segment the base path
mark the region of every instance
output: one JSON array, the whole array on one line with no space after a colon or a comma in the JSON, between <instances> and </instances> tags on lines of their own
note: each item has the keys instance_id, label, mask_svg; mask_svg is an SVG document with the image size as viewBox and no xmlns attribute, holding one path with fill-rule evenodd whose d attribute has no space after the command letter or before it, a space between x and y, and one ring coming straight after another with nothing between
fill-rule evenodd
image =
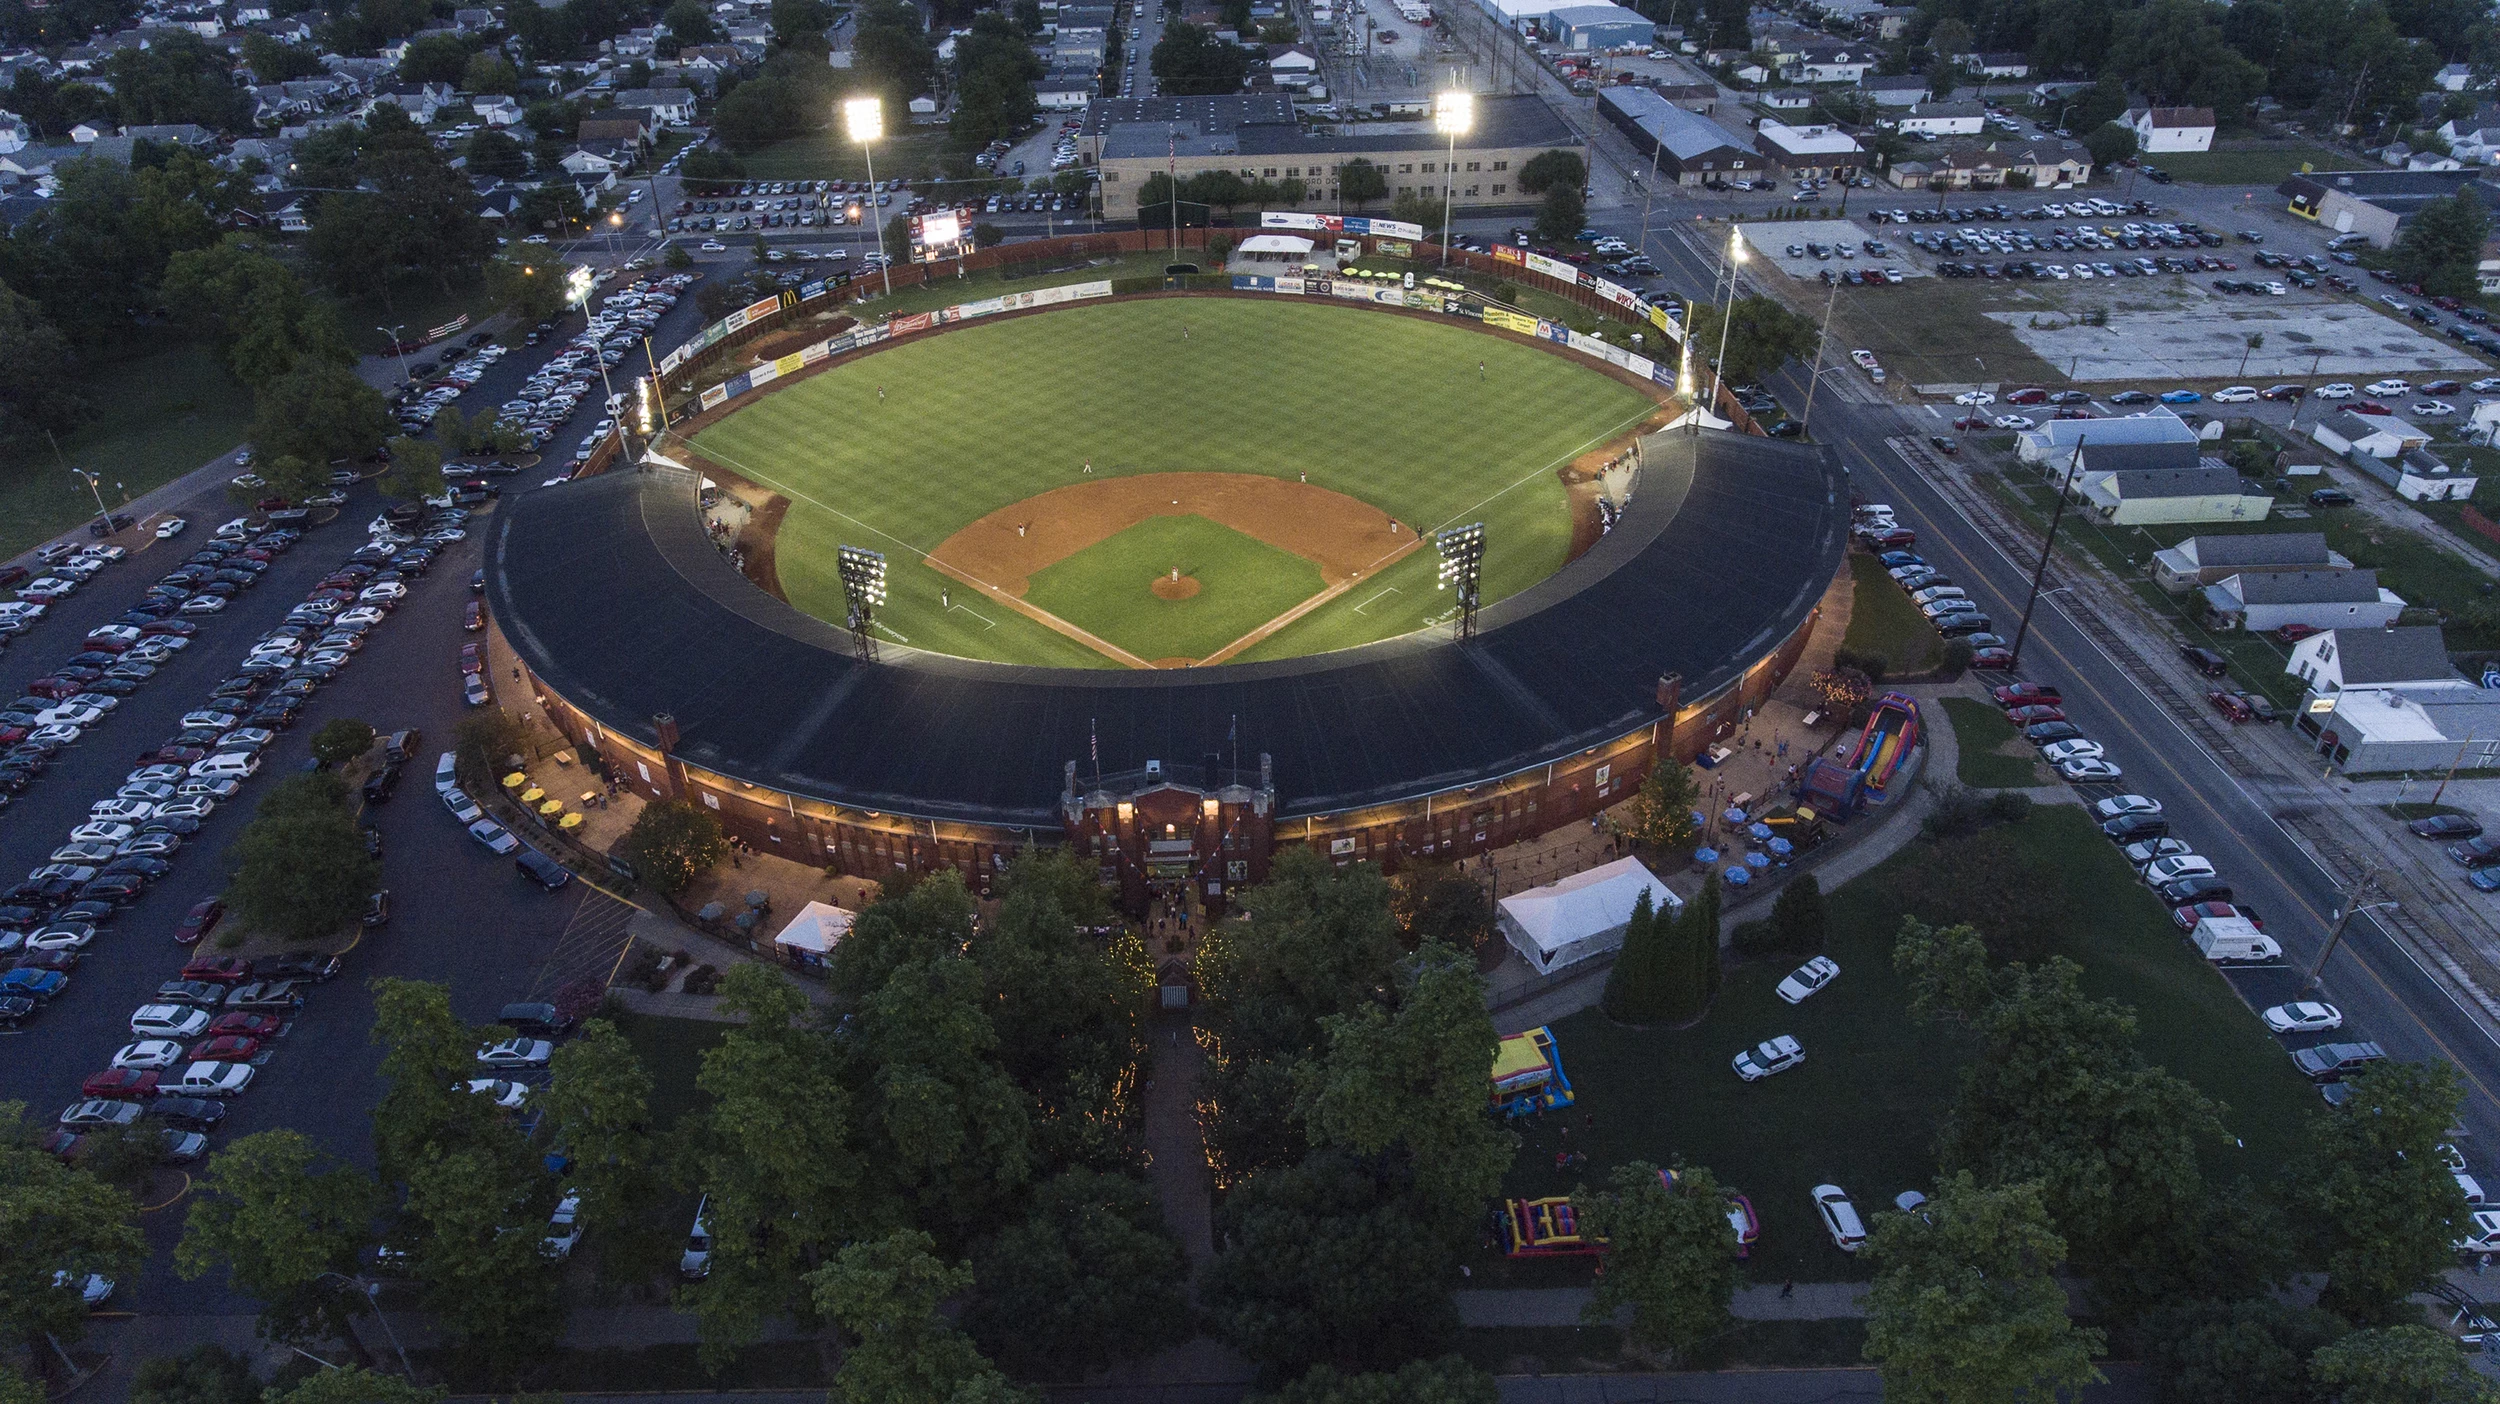
<instances>
[{"instance_id":1,"label":"base path","mask_svg":"<svg viewBox=\"0 0 2500 1404\"><path fill-rule=\"evenodd\" d=\"M1313 485L1256 474L1186 472L1103 478L1056 488L986 515L955 532L928 554L927 563L1131 667L1186 666L1232 656L1398 560L1421 544L1415 527L1353 497ZM1314 563L1328 588L1205 660L1169 659L1149 662L1024 601L1034 573L1152 517L1197 515Z\"/></svg>"}]
</instances>

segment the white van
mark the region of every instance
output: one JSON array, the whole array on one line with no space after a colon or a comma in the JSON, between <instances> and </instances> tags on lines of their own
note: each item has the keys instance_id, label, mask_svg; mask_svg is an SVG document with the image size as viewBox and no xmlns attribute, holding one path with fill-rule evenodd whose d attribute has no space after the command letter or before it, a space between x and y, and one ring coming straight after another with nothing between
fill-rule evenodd
<instances>
[{"instance_id":1,"label":"white van","mask_svg":"<svg viewBox=\"0 0 2500 1404\"><path fill-rule=\"evenodd\" d=\"M2202 918L2194 929L2193 938L2200 953L2208 960L2218 963L2244 963L2272 961L2281 958L2281 949L2275 941L2264 935L2247 917L2215 917Z\"/></svg>"},{"instance_id":2,"label":"white van","mask_svg":"<svg viewBox=\"0 0 2500 1404\"><path fill-rule=\"evenodd\" d=\"M193 779L212 780L222 779L235 780L249 779L258 772L259 761L256 755L233 752L220 752L192 764L188 772Z\"/></svg>"},{"instance_id":3,"label":"white van","mask_svg":"<svg viewBox=\"0 0 2500 1404\"><path fill-rule=\"evenodd\" d=\"M457 786L455 753L446 752L440 754L434 774L434 782L439 795Z\"/></svg>"}]
</instances>

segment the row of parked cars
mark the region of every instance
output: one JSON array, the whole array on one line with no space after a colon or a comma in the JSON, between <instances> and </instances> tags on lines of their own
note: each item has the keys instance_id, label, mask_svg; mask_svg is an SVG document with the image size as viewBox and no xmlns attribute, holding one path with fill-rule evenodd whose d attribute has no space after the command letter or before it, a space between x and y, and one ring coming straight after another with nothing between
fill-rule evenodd
<instances>
[{"instance_id":1,"label":"row of parked cars","mask_svg":"<svg viewBox=\"0 0 2500 1404\"><path fill-rule=\"evenodd\" d=\"M1888 504L1866 504L1854 509L1853 538L1876 555L1879 562L1943 636L1965 640L1973 649L1972 668L1998 671L2013 665L2013 656L2005 640L1993 632L1993 621L1964 590L1912 549L1916 534L1898 525Z\"/></svg>"}]
</instances>

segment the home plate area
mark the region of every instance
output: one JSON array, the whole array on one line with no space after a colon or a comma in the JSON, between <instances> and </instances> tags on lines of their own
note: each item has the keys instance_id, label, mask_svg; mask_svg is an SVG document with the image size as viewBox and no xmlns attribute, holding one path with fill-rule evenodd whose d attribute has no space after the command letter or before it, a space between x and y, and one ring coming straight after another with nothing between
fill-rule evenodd
<instances>
[{"instance_id":1,"label":"home plate area","mask_svg":"<svg viewBox=\"0 0 2500 1404\"><path fill-rule=\"evenodd\" d=\"M1126 665L1139 668L1200 666L1228 660L1392 563L1420 544L1414 527L1354 498L1304 483L1254 474L1180 473L1102 479L1060 487L983 517L943 541L927 558L933 567Z\"/></svg>"}]
</instances>

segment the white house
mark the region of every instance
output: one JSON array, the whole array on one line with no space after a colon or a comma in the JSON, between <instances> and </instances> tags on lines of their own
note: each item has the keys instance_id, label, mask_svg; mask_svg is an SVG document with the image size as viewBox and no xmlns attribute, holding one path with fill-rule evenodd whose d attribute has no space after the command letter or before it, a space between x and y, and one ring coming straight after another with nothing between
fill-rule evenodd
<instances>
[{"instance_id":1,"label":"white house","mask_svg":"<svg viewBox=\"0 0 2500 1404\"><path fill-rule=\"evenodd\" d=\"M2307 689L2294 725L2323 754L2350 773L2500 766L2500 693L2474 686L2454 670L2438 626L2329 630L2296 643L2285 671L2302 679Z\"/></svg>"},{"instance_id":2,"label":"white house","mask_svg":"<svg viewBox=\"0 0 2500 1404\"><path fill-rule=\"evenodd\" d=\"M1807 47L1785 66L1791 80L1812 84L1858 83L1874 66L1879 56L1869 48L1829 45L1815 45Z\"/></svg>"},{"instance_id":3,"label":"white house","mask_svg":"<svg viewBox=\"0 0 2500 1404\"><path fill-rule=\"evenodd\" d=\"M2408 447L2389 459L2357 454L2348 461L2395 490L2399 495L2413 501L2470 500L2478 480L2475 474L2451 465L2423 447Z\"/></svg>"},{"instance_id":4,"label":"white house","mask_svg":"<svg viewBox=\"0 0 2500 1404\"><path fill-rule=\"evenodd\" d=\"M1931 85L1928 79L1919 75L1898 75L1894 76L1870 76L1860 81L1860 90L1868 99L1879 107L1902 108L1914 106L1927 99Z\"/></svg>"},{"instance_id":5,"label":"white house","mask_svg":"<svg viewBox=\"0 0 2500 1404\"><path fill-rule=\"evenodd\" d=\"M2231 577L2269 572L2351 571L2354 562L2328 549L2322 532L2267 532L2191 536L2174 546L2157 551L2153 558L2153 579L2163 590L2178 593L2197 586L2215 584Z\"/></svg>"},{"instance_id":6,"label":"white house","mask_svg":"<svg viewBox=\"0 0 2500 1404\"><path fill-rule=\"evenodd\" d=\"M23 150L29 143L30 128L23 118L0 109L0 155Z\"/></svg>"},{"instance_id":7,"label":"white house","mask_svg":"<svg viewBox=\"0 0 2500 1404\"><path fill-rule=\"evenodd\" d=\"M691 124L696 114L697 100L693 91L680 88L627 89L616 94L612 105L621 108L645 109L652 112L662 126L683 126Z\"/></svg>"},{"instance_id":8,"label":"white house","mask_svg":"<svg viewBox=\"0 0 2500 1404\"><path fill-rule=\"evenodd\" d=\"M1913 106L1897 120L1897 126L1903 135L1921 137L1976 136L1983 132L1987 113L1983 104L1973 101L1924 102Z\"/></svg>"},{"instance_id":9,"label":"white house","mask_svg":"<svg viewBox=\"0 0 2500 1404\"><path fill-rule=\"evenodd\" d=\"M2433 81L2440 89L2451 92L2461 92L2473 84L2473 72L2471 66L2464 63L2450 63L2438 70Z\"/></svg>"},{"instance_id":10,"label":"white house","mask_svg":"<svg viewBox=\"0 0 2500 1404\"><path fill-rule=\"evenodd\" d=\"M2019 52L2001 52L1997 53L1965 53L1954 56L1956 64L1985 81L2002 81L2029 77L2031 66L2027 55Z\"/></svg>"},{"instance_id":11,"label":"white house","mask_svg":"<svg viewBox=\"0 0 2500 1404\"><path fill-rule=\"evenodd\" d=\"M2312 436L2314 441L2336 453L2349 456L2357 454L2380 459L2392 459L2407 450L2427 447L2430 437L2426 432L2393 415L2363 415L2350 410L2340 410L2322 418L2313 425Z\"/></svg>"},{"instance_id":12,"label":"white house","mask_svg":"<svg viewBox=\"0 0 2500 1404\"><path fill-rule=\"evenodd\" d=\"M522 121L523 109L516 100L508 96L473 98L472 110L477 119L490 127L504 127Z\"/></svg>"},{"instance_id":13,"label":"white house","mask_svg":"<svg viewBox=\"0 0 2500 1404\"><path fill-rule=\"evenodd\" d=\"M2450 153L2460 161L2481 164L2487 163L2494 152L2500 150L2500 104L2484 103L2474 112L2464 117L2450 119L2438 128L2438 135L2447 143Z\"/></svg>"},{"instance_id":14,"label":"white house","mask_svg":"<svg viewBox=\"0 0 2500 1404\"><path fill-rule=\"evenodd\" d=\"M2216 127L2215 113L2209 108L2156 107L2132 109L2120 120L2136 131L2139 151L2149 154L2207 151L2211 149Z\"/></svg>"},{"instance_id":15,"label":"white house","mask_svg":"<svg viewBox=\"0 0 2500 1404\"><path fill-rule=\"evenodd\" d=\"M110 124L91 122L82 122L73 126L68 132L72 142L83 145L91 144L103 137L115 135L116 131Z\"/></svg>"},{"instance_id":16,"label":"white house","mask_svg":"<svg viewBox=\"0 0 2500 1404\"><path fill-rule=\"evenodd\" d=\"M564 156L560 163L565 171L575 176L612 176L621 166L621 162L607 155L582 148L575 148Z\"/></svg>"},{"instance_id":17,"label":"white house","mask_svg":"<svg viewBox=\"0 0 2500 1404\"><path fill-rule=\"evenodd\" d=\"M2394 623L2406 607L2404 599L2379 584L2374 569L2237 573L2203 589L2207 606L2218 623L2252 632L2271 632L2294 624L2322 630L2383 628Z\"/></svg>"},{"instance_id":18,"label":"white house","mask_svg":"<svg viewBox=\"0 0 2500 1404\"><path fill-rule=\"evenodd\" d=\"M2052 420L2017 435L2017 457L2024 464L2038 465L2055 461L2062 470L2081 443L2103 446L2173 443L2195 445L2199 435L2166 406L2140 414L2088 420Z\"/></svg>"},{"instance_id":19,"label":"white house","mask_svg":"<svg viewBox=\"0 0 2500 1404\"><path fill-rule=\"evenodd\" d=\"M2353 687L2401 687L2411 689L2438 687L2471 688L2472 684L2458 673L2448 657L2443 635L2437 626L2425 625L2400 628L2330 631L2303 639L2294 645L2284 671L2301 679L2312 694L2330 695Z\"/></svg>"},{"instance_id":20,"label":"white house","mask_svg":"<svg viewBox=\"0 0 2500 1404\"><path fill-rule=\"evenodd\" d=\"M2217 460L2207 459L2190 468L2141 468L2079 474L2075 492L2106 521L2115 525L2261 521L2269 514L2273 500L2267 493L2249 491L2236 471Z\"/></svg>"}]
</instances>

